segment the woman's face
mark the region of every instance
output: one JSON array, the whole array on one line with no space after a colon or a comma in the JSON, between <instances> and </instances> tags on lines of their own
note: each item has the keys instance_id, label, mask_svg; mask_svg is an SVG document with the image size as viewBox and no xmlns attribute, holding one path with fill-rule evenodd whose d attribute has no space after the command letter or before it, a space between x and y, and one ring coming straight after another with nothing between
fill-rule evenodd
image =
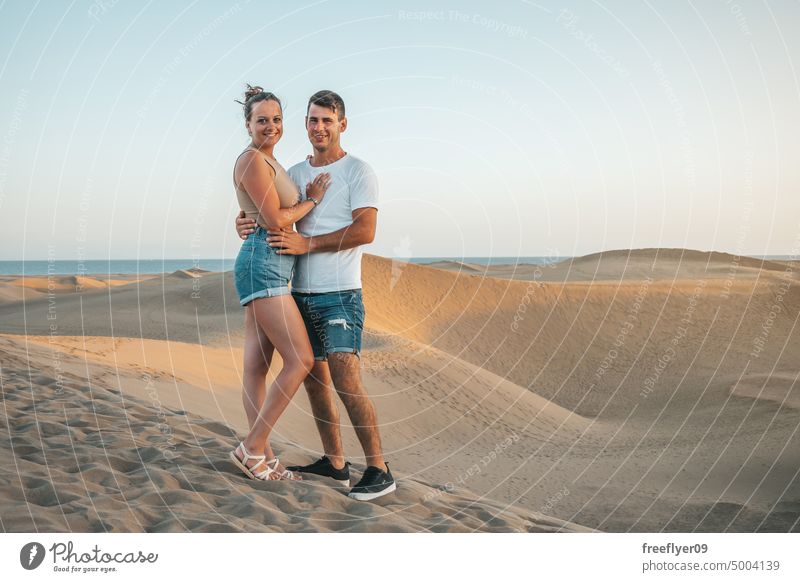
<instances>
[{"instance_id":1,"label":"woman's face","mask_svg":"<svg viewBox=\"0 0 800 582\"><path fill-rule=\"evenodd\" d=\"M246 125L254 146L258 148L265 146L273 146L280 140L283 131L282 120L282 113L280 105L275 100L266 100L257 102L252 110L250 118Z\"/></svg>"}]
</instances>

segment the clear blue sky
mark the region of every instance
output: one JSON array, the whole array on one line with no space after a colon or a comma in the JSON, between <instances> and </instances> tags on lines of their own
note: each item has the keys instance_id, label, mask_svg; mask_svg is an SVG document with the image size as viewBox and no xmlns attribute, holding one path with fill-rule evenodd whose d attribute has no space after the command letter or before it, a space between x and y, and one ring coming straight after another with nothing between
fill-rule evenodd
<instances>
[{"instance_id":1,"label":"clear blue sky","mask_svg":"<svg viewBox=\"0 0 800 582\"><path fill-rule=\"evenodd\" d=\"M232 161L247 142L240 108L235 102L247 81L271 89L284 99L285 135L275 154L288 167L310 152L302 124L307 96L322 87L339 91L346 101L350 126L343 138L345 150L370 162L379 174L382 200L378 238L369 251L387 256L576 255L617 248L681 247L749 254L800 253L800 62L800 5L796 2L441 2L144 2L99 0L66 2L4 1L0 12L0 259L24 259L233 257L240 245L231 227L237 208L231 180Z\"/></svg>"}]
</instances>

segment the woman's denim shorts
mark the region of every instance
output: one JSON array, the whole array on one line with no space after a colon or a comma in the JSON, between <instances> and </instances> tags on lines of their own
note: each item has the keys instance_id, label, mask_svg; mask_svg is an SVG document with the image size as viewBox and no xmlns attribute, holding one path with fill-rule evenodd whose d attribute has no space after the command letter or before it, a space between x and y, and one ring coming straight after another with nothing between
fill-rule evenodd
<instances>
[{"instance_id":1,"label":"woman's denim shorts","mask_svg":"<svg viewBox=\"0 0 800 582\"><path fill-rule=\"evenodd\" d=\"M244 306L255 299L289 294L289 283L293 274L295 259L294 255L279 255L267 242L267 231L258 225L254 233L248 236L241 247L234 266L235 283L240 302Z\"/></svg>"}]
</instances>

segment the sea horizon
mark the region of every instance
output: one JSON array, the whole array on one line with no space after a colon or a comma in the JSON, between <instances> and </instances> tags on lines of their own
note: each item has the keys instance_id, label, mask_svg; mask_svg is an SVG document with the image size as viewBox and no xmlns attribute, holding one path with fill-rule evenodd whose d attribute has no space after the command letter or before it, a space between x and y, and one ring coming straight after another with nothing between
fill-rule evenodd
<instances>
[{"instance_id":1,"label":"sea horizon","mask_svg":"<svg viewBox=\"0 0 800 582\"><path fill-rule=\"evenodd\" d=\"M221 272L233 270L235 258L184 258L182 259L98 259L78 261L74 260L10 260L0 261L0 276L35 276L58 275L64 276L157 274L173 272L179 270L197 269L213 272ZM538 265L555 263L574 258L570 256L469 256L465 257L443 256L433 257L383 257L388 259L422 265L448 261L493 266L523 264ZM740 255L762 260L794 260L796 256L788 255Z\"/></svg>"}]
</instances>

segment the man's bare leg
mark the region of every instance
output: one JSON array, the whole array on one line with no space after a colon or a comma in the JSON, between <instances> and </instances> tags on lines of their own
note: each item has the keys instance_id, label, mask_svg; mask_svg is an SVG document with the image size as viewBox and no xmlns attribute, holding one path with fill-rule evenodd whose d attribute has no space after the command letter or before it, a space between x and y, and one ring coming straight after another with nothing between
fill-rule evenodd
<instances>
[{"instance_id":1,"label":"man's bare leg","mask_svg":"<svg viewBox=\"0 0 800 582\"><path fill-rule=\"evenodd\" d=\"M364 388L361 378L359 357L353 353L339 352L329 353L328 360L328 366L334 386L344 404L365 454L367 466L376 466L383 471L387 471L382 452L375 408Z\"/></svg>"},{"instance_id":2,"label":"man's bare leg","mask_svg":"<svg viewBox=\"0 0 800 582\"><path fill-rule=\"evenodd\" d=\"M316 361L305 381L306 390L325 454L329 459L334 468L339 469L344 467L344 453L341 438L339 411L333 397L332 381L328 363L324 361Z\"/></svg>"}]
</instances>

